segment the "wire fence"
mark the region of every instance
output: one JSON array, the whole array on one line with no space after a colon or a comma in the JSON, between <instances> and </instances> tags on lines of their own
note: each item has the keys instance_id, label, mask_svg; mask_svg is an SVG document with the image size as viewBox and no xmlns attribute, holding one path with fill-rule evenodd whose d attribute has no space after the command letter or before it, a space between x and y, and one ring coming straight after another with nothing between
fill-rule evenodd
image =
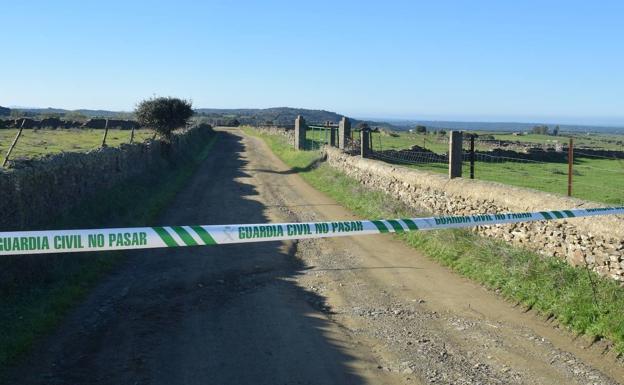
<instances>
[{"instance_id":1,"label":"wire fence","mask_svg":"<svg viewBox=\"0 0 624 385\"><path fill-rule=\"evenodd\" d=\"M525 187L561 194L568 194L586 199L616 204L624 204L624 154L613 151L602 151L610 156L580 150L573 150L573 162L569 162L567 148L555 154L540 154L523 153L516 156L509 156L513 151L498 151L471 150L469 139L467 139L461 156L462 160L463 176ZM376 134L371 141L371 157L388 163L408 165L408 166L441 173L448 173L449 153L440 151L440 143L431 142L432 149L426 148L428 142L419 138L411 141L406 149L387 149L392 146L389 139ZM548 160L529 159L532 156L546 157Z\"/></svg>"},{"instance_id":2,"label":"wire fence","mask_svg":"<svg viewBox=\"0 0 624 385\"><path fill-rule=\"evenodd\" d=\"M572 196L609 203L624 204L624 154L616 151L574 150L570 176L568 153L565 147L562 151L518 152L507 149L471 150L469 137L464 142L464 147L461 155L463 176L492 181L566 195L571 182L570 192ZM445 174L449 172L449 159L447 138L436 136L431 138L421 135L406 136L401 138L385 136L380 133L373 133L370 137L370 157L388 163L402 165ZM331 143L331 127L324 125L309 125L306 135L306 149L316 151ZM352 130L344 145L344 152L353 155L359 155L361 151L360 131Z\"/></svg>"}]
</instances>

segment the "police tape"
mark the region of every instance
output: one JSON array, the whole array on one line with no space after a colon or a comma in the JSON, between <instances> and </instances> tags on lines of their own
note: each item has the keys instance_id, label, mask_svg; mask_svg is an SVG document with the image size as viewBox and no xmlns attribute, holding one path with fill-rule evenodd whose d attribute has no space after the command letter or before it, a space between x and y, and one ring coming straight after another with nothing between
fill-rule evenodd
<instances>
[{"instance_id":1,"label":"police tape","mask_svg":"<svg viewBox=\"0 0 624 385\"><path fill-rule=\"evenodd\" d=\"M68 252L83 252L140 249L231 244L254 242L290 240L344 236L361 235L455 228L575 218L620 214L624 214L624 206L615 207L495 214L479 214L464 216L438 216L434 217L379 220L360 220L293 223L177 226L68 230L0 232L0 256Z\"/></svg>"}]
</instances>

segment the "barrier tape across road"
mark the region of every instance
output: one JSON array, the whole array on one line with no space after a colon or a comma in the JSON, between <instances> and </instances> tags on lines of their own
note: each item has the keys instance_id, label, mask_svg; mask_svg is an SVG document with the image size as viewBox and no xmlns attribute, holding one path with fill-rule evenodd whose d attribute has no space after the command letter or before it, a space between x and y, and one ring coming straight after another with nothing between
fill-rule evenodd
<instances>
[{"instance_id":1,"label":"barrier tape across road","mask_svg":"<svg viewBox=\"0 0 624 385\"><path fill-rule=\"evenodd\" d=\"M624 214L624 206L615 207L495 214L479 214L464 216L440 216L425 218L411 218L403 219L336 221L297 223L213 225L150 227L39 231L0 232L0 256L10 255L121 250L228 244L252 242L288 240L359 235L469 227L477 226L609 215Z\"/></svg>"}]
</instances>

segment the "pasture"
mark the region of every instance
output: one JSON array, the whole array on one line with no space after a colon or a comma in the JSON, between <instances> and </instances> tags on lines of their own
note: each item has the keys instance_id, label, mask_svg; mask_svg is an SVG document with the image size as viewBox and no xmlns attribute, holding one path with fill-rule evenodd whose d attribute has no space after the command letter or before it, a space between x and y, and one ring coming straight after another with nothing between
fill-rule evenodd
<instances>
[{"instance_id":1,"label":"pasture","mask_svg":"<svg viewBox=\"0 0 624 385\"><path fill-rule=\"evenodd\" d=\"M24 129L10 159L25 158L34 158L62 152L84 152L95 149L101 146L104 133L103 129L62 129L50 130L42 129L38 130ZM123 143L129 143L131 134L130 130L109 129L106 142L109 147L116 147ZM17 134L18 129L0 129L0 165L3 161L8 149ZM153 136L153 131L146 129L135 130L134 142L141 142Z\"/></svg>"},{"instance_id":2,"label":"pasture","mask_svg":"<svg viewBox=\"0 0 624 385\"><path fill-rule=\"evenodd\" d=\"M480 156L475 163L475 178L564 195L567 193L568 163L548 162L536 162L523 159L487 157ZM583 149L576 149L574 163L572 196L586 200L618 205L624 204L624 159L607 159L582 155ZM408 149L415 145L440 154L448 153L448 136L402 132L395 136L382 133L372 132L372 144L375 151ZM624 140L624 136L604 135L591 135L586 138L582 135L574 137L579 146L617 150L616 142ZM543 144L554 138L565 143L568 137L556 137L544 135L534 135L514 136L510 134L496 134L496 139L522 141ZM444 163L433 163L425 161L421 163L397 160L386 159L386 161L404 164L405 166L444 174L448 173L448 166ZM306 134L312 144L311 148L318 148L320 142L325 141L327 136L324 130L311 130ZM465 161L463 165L463 177L468 178L470 174L469 162ZM490 151L493 148L477 145L476 151ZM360 133L354 132L354 138L358 137ZM467 149L467 141L464 141L464 148ZM606 144L599 148L598 144Z\"/></svg>"}]
</instances>

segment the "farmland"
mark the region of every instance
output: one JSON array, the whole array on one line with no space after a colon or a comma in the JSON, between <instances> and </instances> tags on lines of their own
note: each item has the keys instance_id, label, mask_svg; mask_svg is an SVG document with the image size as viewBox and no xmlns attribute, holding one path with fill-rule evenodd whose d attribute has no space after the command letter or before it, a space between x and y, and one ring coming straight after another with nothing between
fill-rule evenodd
<instances>
[{"instance_id":1,"label":"farmland","mask_svg":"<svg viewBox=\"0 0 624 385\"><path fill-rule=\"evenodd\" d=\"M23 132L11 156L12 159L21 158L33 158L63 152L85 152L100 147L103 140L104 130L92 129L69 129L47 130L37 130L25 129ZM129 143L130 139L131 131L125 130L112 129L109 130L106 142L108 146L115 147L123 143ZM18 131L17 129L2 129L0 132L0 162L2 162L10 145L14 139ZM145 129L135 131L134 142L141 142L148 138L152 137L153 131Z\"/></svg>"},{"instance_id":2,"label":"farmland","mask_svg":"<svg viewBox=\"0 0 624 385\"><path fill-rule=\"evenodd\" d=\"M563 162L539 162L522 159L487 157L478 157L475 166L475 178L517 186L530 188L557 194L567 194L568 164ZM578 149L575 158L573 176L573 196L581 199L618 205L624 203L624 159L607 159L581 155L584 149ZM375 151L408 149L415 145L438 154L448 153L448 136L402 132L395 136L374 132L372 136L372 144ZM624 136L575 135L574 138L579 147L598 149L619 150L617 142L624 140ZM498 140L511 140L526 143L546 144L548 140L555 138L561 142L566 142L568 138L543 135L534 135L514 136L510 134L497 134L493 136ZM396 162L411 167L439 173L448 173L448 164L426 162L411 164L407 161L403 163L398 156ZM325 140L325 132L311 131L313 142ZM463 162L463 177L469 177L469 163ZM477 143L476 151L487 151L493 149ZM489 133L478 133L483 136Z\"/></svg>"}]
</instances>

